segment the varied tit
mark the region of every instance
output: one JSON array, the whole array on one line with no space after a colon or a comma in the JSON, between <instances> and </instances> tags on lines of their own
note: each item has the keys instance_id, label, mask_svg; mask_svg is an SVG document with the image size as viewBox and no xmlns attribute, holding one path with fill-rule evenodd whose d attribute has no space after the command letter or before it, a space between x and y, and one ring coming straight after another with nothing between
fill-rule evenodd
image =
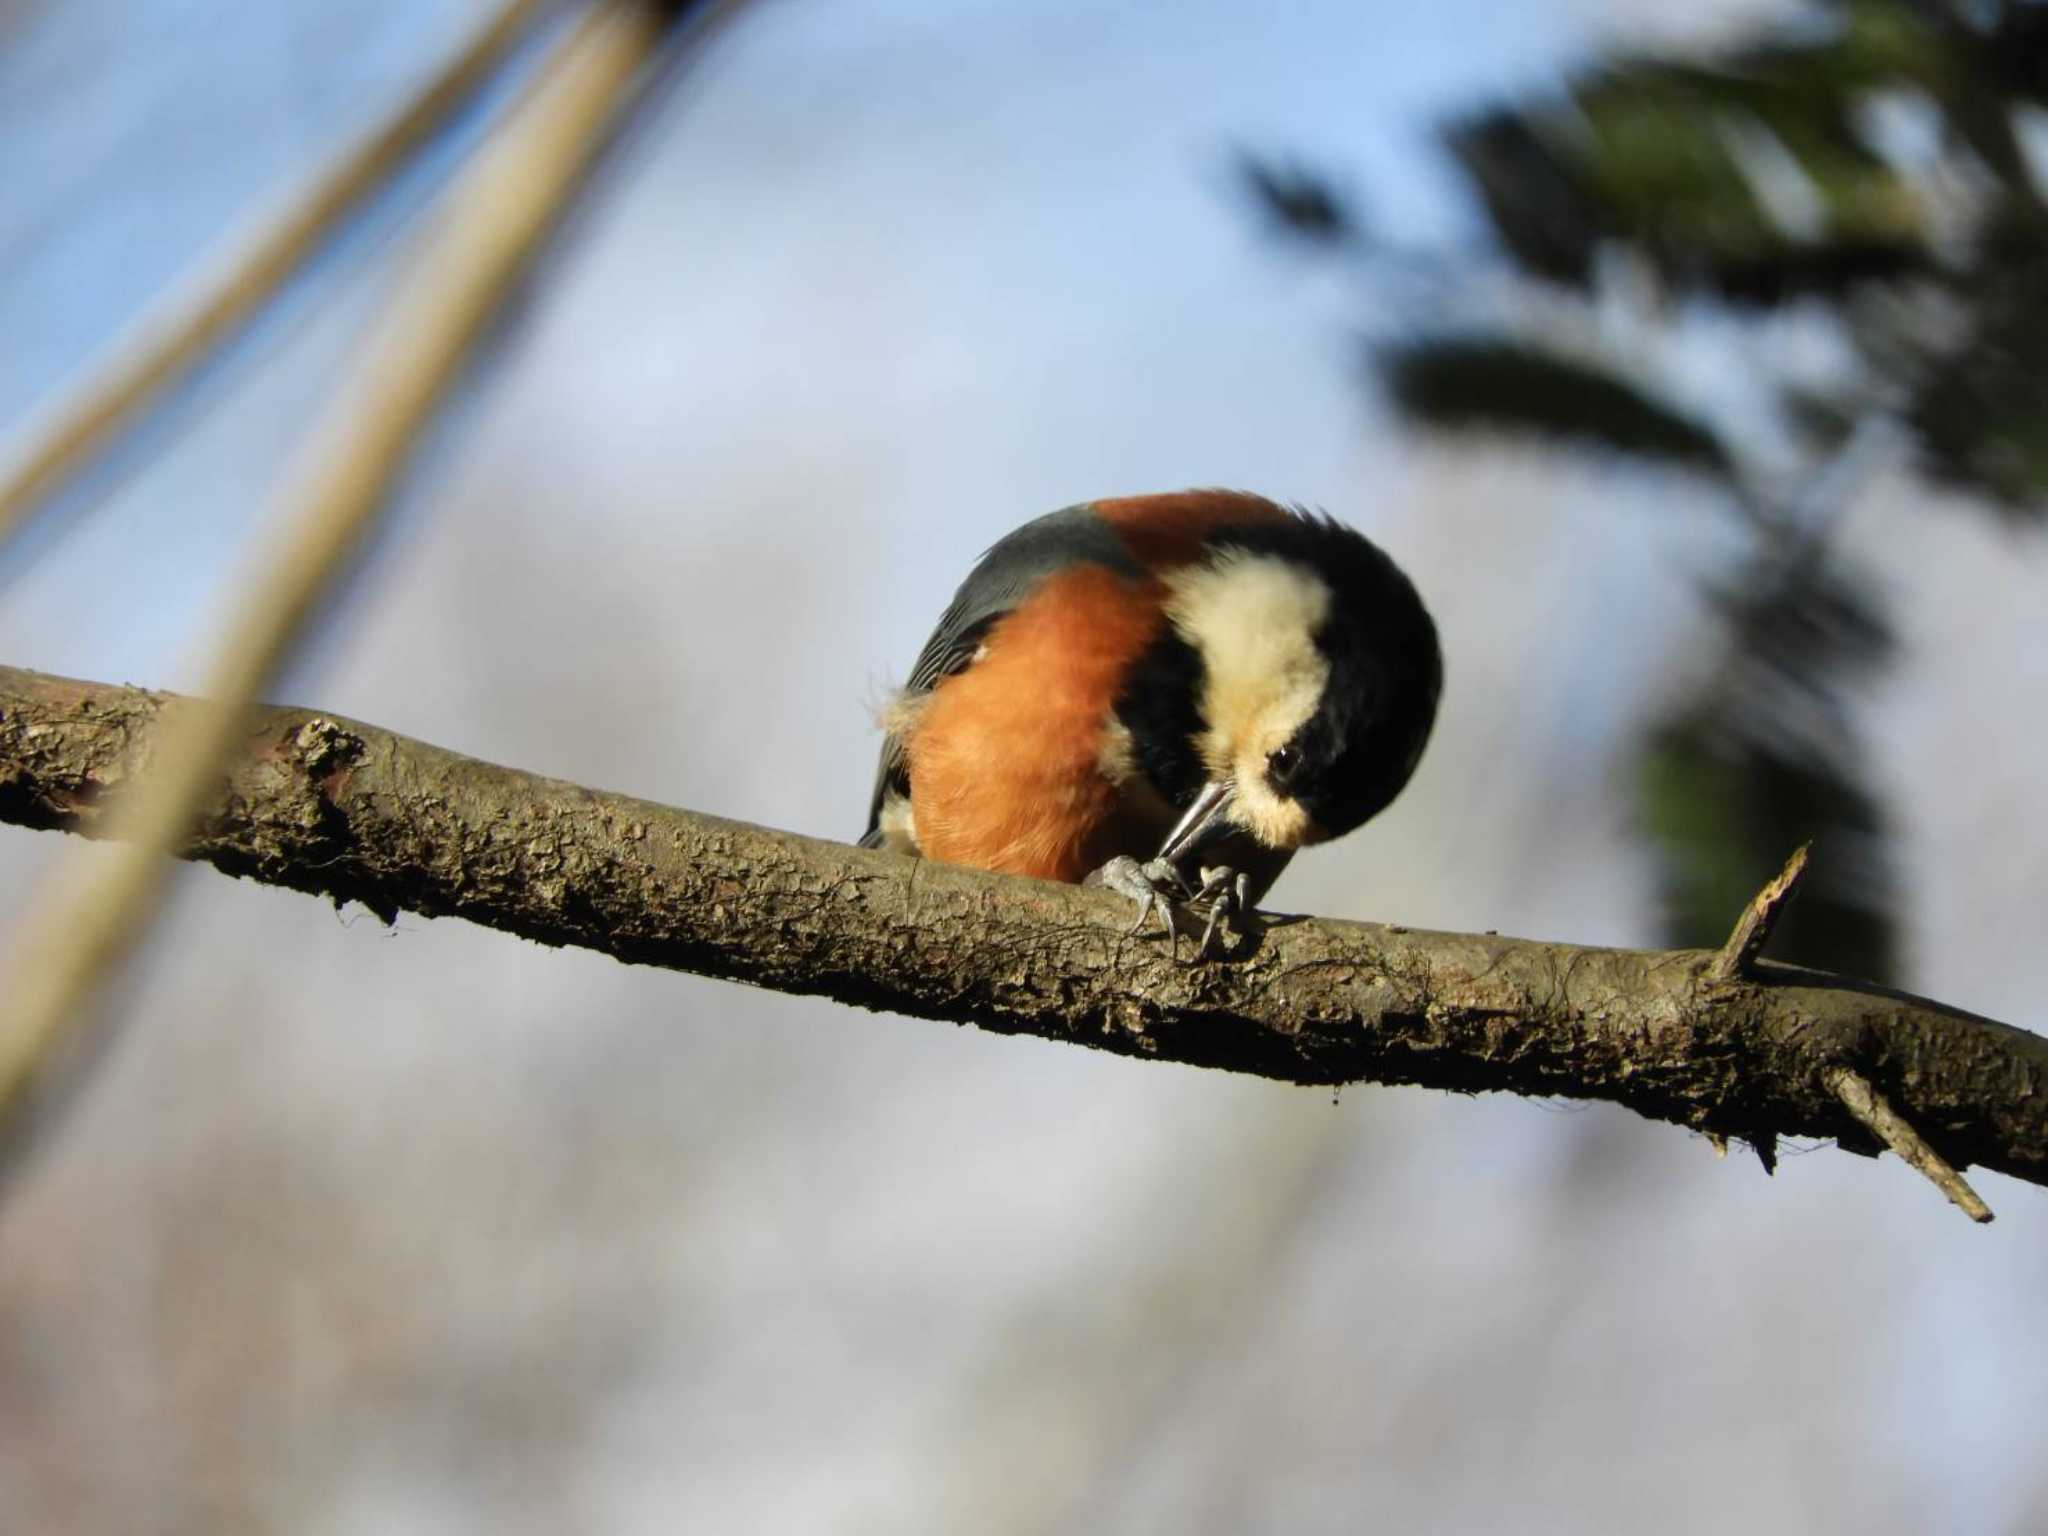
<instances>
[{"instance_id":1,"label":"varied tit","mask_svg":"<svg viewBox=\"0 0 2048 1536\"><path fill-rule=\"evenodd\" d=\"M1410 778L1432 727L1442 681L1437 632L1414 587L1388 557L1355 529L1245 493L1203 490L1084 503L1033 520L992 546L961 586L883 720L887 733L863 844L976 867L1075 883L1091 876L1138 899L1140 928L1156 902L1172 938L1174 898L1212 902L1203 951L1224 909L1257 902L1298 848L1349 832L1388 805Z\"/></svg>"}]
</instances>

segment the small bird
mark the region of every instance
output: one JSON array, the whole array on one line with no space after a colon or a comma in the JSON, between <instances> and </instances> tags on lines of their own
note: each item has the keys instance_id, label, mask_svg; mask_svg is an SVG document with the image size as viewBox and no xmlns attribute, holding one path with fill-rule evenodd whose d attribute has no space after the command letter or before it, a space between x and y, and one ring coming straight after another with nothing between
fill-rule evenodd
<instances>
[{"instance_id":1,"label":"small bird","mask_svg":"<svg viewBox=\"0 0 2048 1536\"><path fill-rule=\"evenodd\" d=\"M1137 933L1156 906L1177 951L1176 901L1210 908L1197 954L1206 953L1219 919L1261 899L1298 848L1345 834L1385 808L1408 781L1427 742L1441 692L1442 664L1435 627L1411 582L1371 540L1334 520L1238 491L1194 490L1083 503L1032 520L990 547L961 586L882 719L886 733L863 846L1051 880L1105 884L1138 900Z\"/></svg>"}]
</instances>

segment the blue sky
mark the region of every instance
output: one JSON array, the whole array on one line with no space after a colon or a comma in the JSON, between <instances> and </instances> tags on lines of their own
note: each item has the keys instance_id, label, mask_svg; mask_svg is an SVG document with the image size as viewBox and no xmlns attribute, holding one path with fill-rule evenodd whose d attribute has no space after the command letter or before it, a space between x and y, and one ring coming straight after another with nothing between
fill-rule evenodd
<instances>
[{"instance_id":1,"label":"blue sky","mask_svg":"<svg viewBox=\"0 0 2048 1536\"><path fill-rule=\"evenodd\" d=\"M859 413L876 436L929 416L931 395L972 390L1012 493L987 524L1112 476L1129 484L1248 479L1268 435L1239 388L1247 365L1273 369L1258 391L1271 412L1310 416L1317 455L1274 492L1326 500L1354 448L1359 407L1342 342L1343 301L1256 241L1228 170L1239 146L1298 152L1340 165L1390 227L1429 235L1452 219L1452 198L1419 146L1424 107L1457 91L1531 78L1557 55L1557 19L1523 6L1296 9L1287 26L1257 26L1229 6L1178 7L1172 24L1087 7L763 6L723 44L711 78L671 99L621 164L591 223L632 220L634 234L580 242L537 324L570 303L604 305L592 284L643 284L674 310L647 340L662 353L598 382L645 393L601 408L655 414L694 383L763 429L796 372L806 417ZM0 360L0 421L18 421L237 227L338 146L457 35L477 5L247 7L162 4L32 11L0 58L0 128L17 169L0 213L9 348ZM148 564L153 591L124 606L139 627L136 660L161 665L168 623L197 620L159 578L175 570L196 597L231 570L231 544L280 472L291 433L221 425L277 402L279 423L302 418L353 328L324 323L335 306L380 292L396 220L417 209L445 155L401 189L234 359L187 396L208 408L147 483L151 524L175 506L179 539ZM64 586L81 564L113 574L89 541L54 559L33 585ZM1212 452L1190 462L1184 423L1197 412ZM133 515L125 493L94 521L104 531ZM73 664L122 659L114 632L99 634L100 651ZM1149 432L1163 443L1152 469L1131 443ZM838 347L837 367L821 367L813 337Z\"/></svg>"}]
</instances>

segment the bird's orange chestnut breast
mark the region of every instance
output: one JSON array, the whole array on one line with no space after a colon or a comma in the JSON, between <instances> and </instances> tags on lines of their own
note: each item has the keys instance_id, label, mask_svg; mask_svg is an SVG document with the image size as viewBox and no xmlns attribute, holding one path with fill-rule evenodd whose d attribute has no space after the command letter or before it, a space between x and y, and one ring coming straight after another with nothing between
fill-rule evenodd
<instances>
[{"instance_id":1,"label":"bird's orange chestnut breast","mask_svg":"<svg viewBox=\"0 0 2048 1536\"><path fill-rule=\"evenodd\" d=\"M1135 583L1105 567L1085 563L1053 574L992 628L974 665L939 684L920 708L906 742L917 837L925 857L1063 881L1076 881L1122 848L1118 835L1120 782L1114 706L1129 665L1149 645L1162 619L1162 592L1156 582Z\"/></svg>"}]
</instances>

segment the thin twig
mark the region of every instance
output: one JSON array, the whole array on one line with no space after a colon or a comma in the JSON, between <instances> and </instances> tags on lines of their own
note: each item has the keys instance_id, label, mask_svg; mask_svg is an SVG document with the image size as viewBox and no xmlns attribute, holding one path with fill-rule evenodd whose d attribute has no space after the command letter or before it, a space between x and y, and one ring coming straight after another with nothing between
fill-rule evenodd
<instances>
[{"instance_id":1,"label":"thin twig","mask_svg":"<svg viewBox=\"0 0 2048 1536\"><path fill-rule=\"evenodd\" d=\"M49 1068L83 1054L71 1043L94 990L137 938L153 908L168 867L162 856L183 844L244 726L246 710L362 540L412 449L460 372L472 344L511 294L667 30L664 16L642 0L607 0L559 44L542 75L467 173L419 267L364 357L331 429L310 455L284 529L252 580L208 671L210 700L185 712L155 751L149 791L123 806L112 834L130 844L116 858L75 865L31 909L0 968L0 1124L58 1075Z\"/></svg>"},{"instance_id":2,"label":"thin twig","mask_svg":"<svg viewBox=\"0 0 2048 1536\"><path fill-rule=\"evenodd\" d=\"M1867 1079L1848 1067L1835 1066L1824 1071L1824 1081L1856 1120L1875 1134L1898 1157L1926 1177L1975 1222L1990 1223L1994 1214L1958 1171L1936 1152Z\"/></svg>"},{"instance_id":3,"label":"thin twig","mask_svg":"<svg viewBox=\"0 0 2048 1536\"><path fill-rule=\"evenodd\" d=\"M377 188L481 86L539 15L558 0L507 0L405 104L326 169L296 200L178 287L159 312L141 322L108 358L97 363L19 438L20 446L0 468L0 547L17 532L35 506L81 467L164 387L193 366L286 281L358 203Z\"/></svg>"},{"instance_id":4,"label":"thin twig","mask_svg":"<svg viewBox=\"0 0 2048 1536\"><path fill-rule=\"evenodd\" d=\"M1791 901L1806 870L1811 844L1798 847L1780 872L1761 889L1744 910L1726 942L1706 969L1710 979L1732 982L1750 975L1780 916Z\"/></svg>"}]
</instances>

